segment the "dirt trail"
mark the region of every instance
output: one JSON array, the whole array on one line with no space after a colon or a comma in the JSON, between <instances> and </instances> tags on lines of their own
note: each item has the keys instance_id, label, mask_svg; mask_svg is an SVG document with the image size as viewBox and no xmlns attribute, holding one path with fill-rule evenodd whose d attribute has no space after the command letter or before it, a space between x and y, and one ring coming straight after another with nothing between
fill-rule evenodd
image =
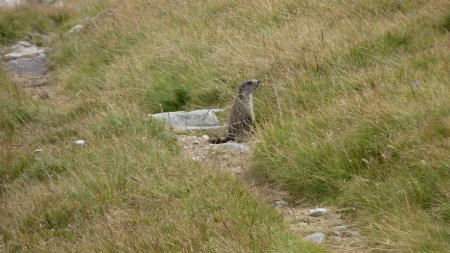
<instances>
[{"instance_id":1,"label":"dirt trail","mask_svg":"<svg viewBox=\"0 0 450 253\"><path fill-rule=\"evenodd\" d=\"M321 208L327 209L327 214L315 217L310 214L310 209L318 208L302 202L292 203L288 203L291 198L288 193L278 190L274 186L266 185L262 185L256 182L249 173L250 153L246 152L238 151L216 145L209 144L204 137L200 137L193 135L177 135L177 138L186 156L194 160L215 166L225 171L229 172L245 181L248 186L250 191L254 193L260 201L274 205L294 233L300 237L304 237L319 232L325 234L325 238L321 244L322 244L332 252L368 252L367 247L363 238L355 227L350 225L349 221L345 221L337 208L321 206Z\"/></svg>"}]
</instances>

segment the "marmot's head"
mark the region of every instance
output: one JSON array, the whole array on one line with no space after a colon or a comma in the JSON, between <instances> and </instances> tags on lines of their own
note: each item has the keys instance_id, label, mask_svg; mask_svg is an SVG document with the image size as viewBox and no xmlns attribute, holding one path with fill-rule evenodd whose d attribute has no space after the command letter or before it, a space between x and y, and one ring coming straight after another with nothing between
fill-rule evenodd
<instances>
[{"instance_id":1,"label":"marmot's head","mask_svg":"<svg viewBox=\"0 0 450 253\"><path fill-rule=\"evenodd\" d=\"M253 80L249 80L245 81L239 85L238 90L238 94L242 94L246 96L248 96L257 88L258 88L261 82L260 80L252 79Z\"/></svg>"}]
</instances>

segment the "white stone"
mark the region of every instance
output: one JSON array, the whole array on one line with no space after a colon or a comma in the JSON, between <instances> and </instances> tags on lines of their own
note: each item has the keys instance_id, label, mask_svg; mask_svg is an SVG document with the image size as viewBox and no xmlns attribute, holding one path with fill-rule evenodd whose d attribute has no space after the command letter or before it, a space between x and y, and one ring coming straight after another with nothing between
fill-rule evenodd
<instances>
[{"instance_id":1,"label":"white stone","mask_svg":"<svg viewBox=\"0 0 450 253\"><path fill-rule=\"evenodd\" d=\"M326 238L326 235L324 233L320 232L316 232L316 233L311 234L304 237L303 236L303 240L309 241L320 244L324 242Z\"/></svg>"},{"instance_id":2,"label":"white stone","mask_svg":"<svg viewBox=\"0 0 450 253\"><path fill-rule=\"evenodd\" d=\"M188 112L184 111L167 112L165 113L150 114L147 116L157 119L162 120L169 124L173 127L175 131L203 130L218 130L223 128L226 126L223 126L215 115L215 113L223 111L223 109L202 109Z\"/></svg>"},{"instance_id":3,"label":"white stone","mask_svg":"<svg viewBox=\"0 0 450 253\"><path fill-rule=\"evenodd\" d=\"M288 205L288 203L286 201L282 200L277 200L273 202L274 206L279 207L283 207Z\"/></svg>"},{"instance_id":4,"label":"white stone","mask_svg":"<svg viewBox=\"0 0 450 253\"><path fill-rule=\"evenodd\" d=\"M194 161L201 161L202 160L201 156L193 156L192 159Z\"/></svg>"},{"instance_id":5,"label":"white stone","mask_svg":"<svg viewBox=\"0 0 450 253\"><path fill-rule=\"evenodd\" d=\"M323 216L328 214L328 210L324 208L316 208L314 209L310 209L309 211L309 215L315 217Z\"/></svg>"},{"instance_id":6,"label":"white stone","mask_svg":"<svg viewBox=\"0 0 450 253\"><path fill-rule=\"evenodd\" d=\"M9 53L4 55L5 60L12 60L20 58L26 58L24 57L30 58L35 57L45 52L45 50L34 45L29 46L23 43L28 43L26 42L20 42L15 44L15 45L11 47L12 51L12 52Z\"/></svg>"},{"instance_id":7,"label":"white stone","mask_svg":"<svg viewBox=\"0 0 450 253\"><path fill-rule=\"evenodd\" d=\"M77 140L73 142L75 143L73 144L78 145L84 145L86 142L83 140Z\"/></svg>"}]
</instances>

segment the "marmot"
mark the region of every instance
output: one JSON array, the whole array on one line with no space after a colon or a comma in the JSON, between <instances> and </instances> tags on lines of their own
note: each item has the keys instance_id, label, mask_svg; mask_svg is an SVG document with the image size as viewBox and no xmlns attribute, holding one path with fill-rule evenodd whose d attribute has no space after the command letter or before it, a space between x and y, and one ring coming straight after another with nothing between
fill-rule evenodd
<instances>
[{"instance_id":1,"label":"marmot","mask_svg":"<svg viewBox=\"0 0 450 253\"><path fill-rule=\"evenodd\" d=\"M261 81L257 80L248 80L240 84L237 90L237 94L234 100L233 104L231 108L227 132L227 134L225 138L210 139L209 142L215 144L224 143L230 141L235 141L240 142L248 137L252 130L254 117L253 108L253 99L252 94L255 89L259 87Z\"/></svg>"}]
</instances>

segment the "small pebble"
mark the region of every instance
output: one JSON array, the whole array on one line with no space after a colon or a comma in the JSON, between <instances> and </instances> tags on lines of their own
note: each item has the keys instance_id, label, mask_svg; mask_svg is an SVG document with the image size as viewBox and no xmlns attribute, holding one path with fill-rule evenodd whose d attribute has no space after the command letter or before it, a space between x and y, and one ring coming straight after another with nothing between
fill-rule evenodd
<instances>
[{"instance_id":1,"label":"small pebble","mask_svg":"<svg viewBox=\"0 0 450 253\"><path fill-rule=\"evenodd\" d=\"M201 159L201 157L199 156L193 156L192 159L194 161L200 161Z\"/></svg>"},{"instance_id":2,"label":"small pebble","mask_svg":"<svg viewBox=\"0 0 450 253\"><path fill-rule=\"evenodd\" d=\"M73 143L76 145L84 145L85 143L85 141L83 140L77 140Z\"/></svg>"},{"instance_id":3,"label":"small pebble","mask_svg":"<svg viewBox=\"0 0 450 253\"><path fill-rule=\"evenodd\" d=\"M321 232L318 232L311 234L304 237L303 236L303 240L309 241L320 244L324 242L326 237L327 236L323 233Z\"/></svg>"},{"instance_id":4,"label":"small pebble","mask_svg":"<svg viewBox=\"0 0 450 253\"><path fill-rule=\"evenodd\" d=\"M321 216L328 215L328 210L324 208L317 208L313 209L310 209L309 211L309 215L313 217L317 217Z\"/></svg>"},{"instance_id":5,"label":"small pebble","mask_svg":"<svg viewBox=\"0 0 450 253\"><path fill-rule=\"evenodd\" d=\"M277 207L283 207L288 205L288 203L286 201L282 200L277 200L273 202L273 205Z\"/></svg>"},{"instance_id":6,"label":"small pebble","mask_svg":"<svg viewBox=\"0 0 450 253\"><path fill-rule=\"evenodd\" d=\"M38 149L34 150L35 153L39 153L43 152L43 149Z\"/></svg>"}]
</instances>

